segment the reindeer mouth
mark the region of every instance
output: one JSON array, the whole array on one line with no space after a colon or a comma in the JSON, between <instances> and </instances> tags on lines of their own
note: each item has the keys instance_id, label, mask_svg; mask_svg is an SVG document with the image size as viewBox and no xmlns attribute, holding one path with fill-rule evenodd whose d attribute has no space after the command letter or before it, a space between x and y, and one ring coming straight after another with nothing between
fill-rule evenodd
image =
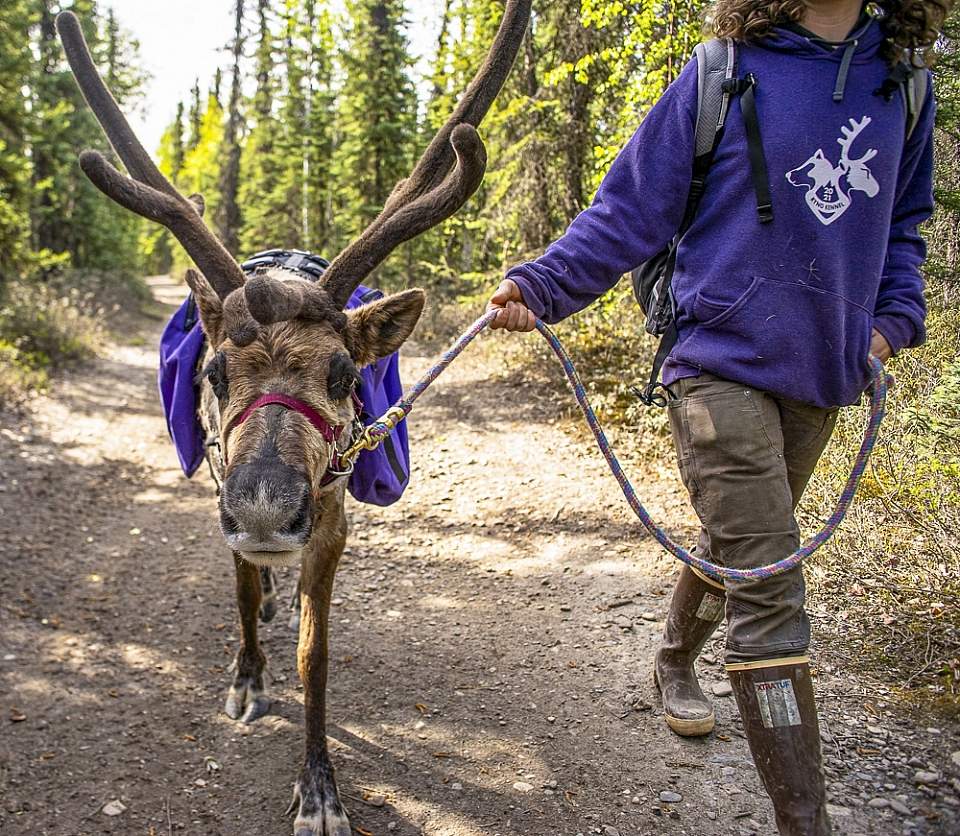
<instances>
[{"instance_id":1,"label":"reindeer mouth","mask_svg":"<svg viewBox=\"0 0 960 836\"><path fill-rule=\"evenodd\" d=\"M295 567L300 564L302 556L302 548L289 551L241 551L240 554L243 559L259 568L274 568Z\"/></svg>"}]
</instances>

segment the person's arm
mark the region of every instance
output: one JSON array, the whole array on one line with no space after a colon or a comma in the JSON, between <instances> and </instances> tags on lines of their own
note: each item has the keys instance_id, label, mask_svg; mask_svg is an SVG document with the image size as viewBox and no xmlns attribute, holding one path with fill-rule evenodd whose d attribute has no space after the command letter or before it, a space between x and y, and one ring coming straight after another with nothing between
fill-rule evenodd
<instances>
[{"instance_id":1,"label":"person's arm","mask_svg":"<svg viewBox=\"0 0 960 836\"><path fill-rule=\"evenodd\" d=\"M884 270L874 312L874 353L886 353L876 338L877 333L888 344L890 354L922 344L926 336L925 325L926 309L920 268L926 256L926 245L917 227L931 216L933 209L933 127L936 108L931 88L926 99L920 119L904 150L897 181L897 188Z\"/></svg>"},{"instance_id":2,"label":"person's arm","mask_svg":"<svg viewBox=\"0 0 960 836\"><path fill-rule=\"evenodd\" d=\"M620 277L666 247L680 226L690 185L694 153L697 100L697 63L693 59L652 109L608 171L591 206L575 218L564 235L535 260L509 269L506 280L491 300L490 307L504 308L493 326L528 331L535 315L552 324L588 306L617 283Z\"/></svg>"}]
</instances>

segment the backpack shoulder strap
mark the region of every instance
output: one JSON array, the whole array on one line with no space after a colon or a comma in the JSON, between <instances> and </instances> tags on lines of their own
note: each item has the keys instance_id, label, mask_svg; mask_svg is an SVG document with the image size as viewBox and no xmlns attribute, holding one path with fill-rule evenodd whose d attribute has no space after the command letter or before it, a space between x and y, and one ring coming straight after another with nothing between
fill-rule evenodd
<instances>
[{"instance_id":1,"label":"backpack shoulder strap","mask_svg":"<svg viewBox=\"0 0 960 836\"><path fill-rule=\"evenodd\" d=\"M928 93L929 79L926 69L912 66L906 62L902 62L906 69L903 80L899 85L901 96L905 105L907 123L906 128L906 136L908 141L917 125Z\"/></svg>"},{"instance_id":2,"label":"backpack shoulder strap","mask_svg":"<svg viewBox=\"0 0 960 836\"><path fill-rule=\"evenodd\" d=\"M729 95L723 91L723 82L734 77L736 70L736 49L732 39L724 38L711 40L697 45L695 50L698 66L698 109L696 127L696 144L695 157L699 158L713 150L717 135L724 125L729 102Z\"/></svg>"}]
</instances>

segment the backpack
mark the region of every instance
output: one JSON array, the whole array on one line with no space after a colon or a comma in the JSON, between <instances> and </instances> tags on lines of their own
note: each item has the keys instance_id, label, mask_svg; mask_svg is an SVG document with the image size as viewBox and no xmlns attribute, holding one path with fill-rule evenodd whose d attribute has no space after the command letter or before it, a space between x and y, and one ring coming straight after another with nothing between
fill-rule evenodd
<instances>
[{"instance_id":1,"label":"backpack","mask_svg":"<svg viewBox=\"0 0 960 836\"><path fill-rule=\"evenodd\" d=\"M768 223L773 220L769 181L754 100L757 79L750 72L742 79L737 77L737 49L735 41L725 37L698 44L695 49L698 75L698 103L693 171L683 218L676 234L667 247L631 272L634 295L646 318L645 329L651 335L661 337L648 382L643 390L633 386L633 391L645 406L666 406L670 391L658 381L662 367L678 340L675 303L671 285L680 240L692 224L704 191L706 178L722 137L731 98L739 94L747 139L747 151L759 222ZM927 93L928 75L904 60L895 65L877 93L889 100L898 89L904 102L907 117L906 138L910 138L918 122Z\"/></svg>"},{"instance_id":2,"label":"backpack","mask_svg":"<svg viewBox=\"0 0 960 836\"><path fill-rule=\"evenodd\" d=\"M199 416L199 373L206 349L206 339L200 323L196 304L191 293L169 320L161 336L158 384L168 431L185 476L191 477L201 465L210 446L217 443L206 439ZM404 492L409 480L409 448L406 420L376 450L360 452L348 481L348 490L358 502L383 506L396 502ZM398 352L361 369L358 395L363 404L359 417L364 426L372 423L402 396ZM328 265L327 261L305 253L275 250L258 254L242 265L249 273L261 266L281 264L318 280ZM383 296L382 292L361 285L352 294L346 306L347 310L359 307Z\"/></svg>"}]
</instances>

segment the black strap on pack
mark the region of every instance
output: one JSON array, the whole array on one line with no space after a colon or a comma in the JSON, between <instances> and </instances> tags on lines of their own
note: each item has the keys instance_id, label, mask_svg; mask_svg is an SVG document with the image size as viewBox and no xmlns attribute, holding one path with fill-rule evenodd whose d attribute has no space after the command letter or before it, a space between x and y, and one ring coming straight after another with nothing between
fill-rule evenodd
<instances>
[{"instance_id":1,"label":"black strap on pack","mask_svg":"<svg viewBox=\"0 0 960 836\"><path fill-rule=\"evenodd\" d=\"M670 286L675 268L679 242L682 237L689 229L693 222L704 192L706 177L723 133L721 126L716 133L713 145L708 152L695 158L690 189L682 222L672 243L664 270L665 280L665 292L672 294ZM631 387L631 391L646 406L665 407L673 394L669 388L660 382L660 373L667 358L678 340L678 335L675 311L661 337L652 367L648 383L642 391L637 387Z\"/></svg>"},{"instance_id":2,"label":"black strap on pack","mask_svg":"<svg viewBox=\"0 0 960 836\"><path fill-rule=\"evenodd\" d=\"M256 270L267 267L277 267L294 271L304 275L313 280L318 280L329 266L330 262L320 256L300 250L291 250L273 249L256 253L240 265L246 274L253 274Z\"/></svg>"},{"instance_id":3,"label":"black strap on pack","mask_svg":"<svg viewBox=\"0 0 960 836\"><path fill-rule=\"evenodd\" d=\"M748 156L759 221L764 224L772 222L774 218L768 171L760 133L755 101L756 77L752 72L741 78L731 78L724 80L722 87L724 93L729 96L739 95L746 133ZM672 243L665 269L665 290L672 295L671 286L680 240L692 225L705 188L706 178L723 135L724 122L722 116L715 133L713 145L708 152L695 158L690 191L682 223ZM631 390L644 405L664 407L674 395L669 388L659 381L662 368L679 339L675 312L662 336L655 356L649 380L643 390L633 386Z\"/></svg>"},{"instance_id":4,"label":"black strap on pack","mask_svg":"<svg viewBox=\"0 0 960 836\"><path fill-rule=\"evenodd\" d=\"M756 108L755 95L757 80L753 73L748 73L744 78L731 80L724 82L724 90L732 95L739 95L747 139L747 148L753 186L756 198L758 216L761 223L770 223L773 219L772 199L770 192L768 171L763 148Z\"/></svg>"}]
</instances>

